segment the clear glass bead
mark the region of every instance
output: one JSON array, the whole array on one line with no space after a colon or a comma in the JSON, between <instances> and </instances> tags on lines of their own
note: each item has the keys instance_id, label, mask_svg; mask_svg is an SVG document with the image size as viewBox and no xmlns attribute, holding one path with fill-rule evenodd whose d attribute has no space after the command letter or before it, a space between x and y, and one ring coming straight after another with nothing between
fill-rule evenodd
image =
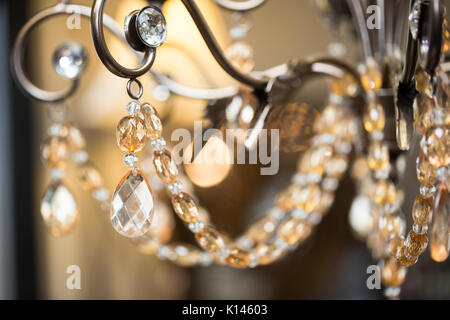
<instances>
[{"instance_id":1,"label":"clear glass bead","mask_svg":"<svg viewBox=\"0 0 450 320\"><path fill-rule=\"evenodd\" d=\"M125 165L126 165L133 168L134 167L137 165L138 161L138 156L133 153L129 153L124 156L124 161Z\"/></svg>"},{"instance_id":2,"label":"clear glass bead","mask_svg":"<svg viewBox=\"0 0 450 320\"><path fill-rule=\"evenodd\" d=\"M200 232L204 229L205 225L202 221L198 220L196 222L192 223L191 222L188 226L191 232L195 233L195 234Z\"/></svg>"},{"instance_id":3,"label":"clear glass bead","mask_svg":"<svg viewBox=\"0 0 450 320\"><path fill-rule=\"evenodd\" d=\"M82 150L83 151L79 151L72 153L72 159L75 163L80 164L87 162L89 157L88 158L88 154L86 151Z\"/></svg>"},{"instance_id":4,"label":"clear glass bead","mask_svg":"<svg viewBox=\"0 0 450 320\"><path fill-rule=\"evenodd\" d=\"M160 137L160 138L153 140L151 140L150 144L152 148L153 151L159 151L165 148L166 146L166 140L165 142L164 138Z\"/></svg>"},{"instance_id":5,"label":"clear glass bead","mask_svg":"<svg viewBox=\"0 0 450 320\"><path fill-rule=\"evenodd\" d=\"M126 109L127 113L131 116L135 116L140 112L141 108L140 104L136 101L131 101L127 104Z\"/></svg>"},{"instance_id":6,"label":"clear glass bead","mask_svg":"<svg viewBox=\"0 0 450 320\"><path fill-rule=\"evenodd\" d=\"M166 185L169 192L173 195L175 195L179 193L183 190L183 184L179 181L175 181L174 183Z\"/></svg>"},{"instance_id":7,"label":"clear glass bead","mask_svg":"<svg viewBox=\"0 0 450 320\"><path fill-rule=\"evenodd\" d=\"M433 186L421 186L420 189L420 194L425 197L433 197L436 192L436 188L433 184Z\"/></svg>"}]
</instances>

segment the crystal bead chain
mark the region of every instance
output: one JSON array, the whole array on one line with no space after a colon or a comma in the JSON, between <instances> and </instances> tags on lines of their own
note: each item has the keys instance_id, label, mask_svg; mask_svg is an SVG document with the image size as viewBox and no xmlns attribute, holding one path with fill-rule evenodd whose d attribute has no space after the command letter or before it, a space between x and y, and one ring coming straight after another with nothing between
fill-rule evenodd
<instances>
[{"instance_id":1,"label":"crystal bead chain","mask_svg":"<svg viewBox=\"0 0 450 320\"><path fill-rule=\"evenodd\" d=\"M323 179L322 187L328 192L334 191L337 186L337 180L345 170L347 165L346 158L342 159L342 153L350 153L353 133L345 130L349 123L343 121L339 125L340 118L335 118L336 126L331 126L339 136L338 152L336 158L333 157L333 148L331 144L321 143L319 138L312 152L304 156L300 162L304 164L309 162L309 168L304 172L306 179L299 179L304 186L294 185L287 189L286 194L281 194L277 202L277 206L270 211L274 214L262 218L262 220L251 227L247 233L237 241L233 241L213 226L206 223L199 217L199 208L197 203L191 195L183 190L182 184L178 180L178 170L165 141L161 135L155 135L151 140L154 155L153 160L156 172L161 180L165 183L169 192L172 196L172 205L176 214L188 227L195 235L196 240L203 249L212 254L217 261L236 267L245 267L268 264L283 256L289 247L294 247L308 238L313 226L319 223L321 219L321 213L313 211L319 208L321 200L326 203L322 207L326 210L333 197L328 194L322 200L320 183L325 175L325 171L331 171L331 176ZM269 238L263 237L252 237L252 230L261 224L265 227L272 222L272 229L276 229L276 236ZM346 163L343 170L337 170L332 166L327 166L328 160ZM278 227L273 228L277 223L271 219L275 216L288 218L278 223ZM332 105L330 109L339 110L339 107ZM291 194L291 190L297 188L295 194ZM350 144L350 149L341 146ZM285 204L292 203L292 208ZM258 240L263 242L256 244Z\"/></svg>"},{"instance_id":2,"label":"crystal bead chain","mask_svg":"<svg viewBox=\"0 0 450 320\"><path fill-rule=\"evenodd\" d=\"M73 128L64 124L66 120L68 111L66 105L62 104L52 104L48 106L48 116L52 122L48 129L48 138L44 140L41 146L41 156L43 161L50 169L51 183L47 188L42 199L40 211L43 219L49 231L53 236L58 237L66 235L73 231L76 225L78 218L77 204L69 188L65 185L63 181L67 164L70 157L70 153L73 148L73 137L74 133Z\"/></svg>"}]
</instances>

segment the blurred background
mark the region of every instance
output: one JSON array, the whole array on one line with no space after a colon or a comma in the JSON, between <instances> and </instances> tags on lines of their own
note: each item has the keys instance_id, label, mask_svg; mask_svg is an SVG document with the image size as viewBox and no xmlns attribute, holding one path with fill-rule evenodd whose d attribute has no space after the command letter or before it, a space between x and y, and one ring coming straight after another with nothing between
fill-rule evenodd
<instances>
[{"instance_id":1,"label":"blurred background","mask_svg":"<svg viewBox=\"0 0 450 320\"><path fill-rule=\"evenodd\" d=\"M69 170L66 180L78 202L80 219L76 230L67 237L56 239L49 235L39 214L40 200L50 176L40 160L39 146L48 126L45 105L32 102L22 94L12 80L9 70L9 52L15 37L25 22L40 10L55 4L52 0L2 1L0 5L0 106L2 113L0 120L0 244L0 298L53 299L383 299L381 290L367 290L367 266L375 264L366 245L353 236L348 221L348 214L355 192L351 179L347 174L337 192L335 204L309 241L275 265L248 270L237 270L221 266L185 269L141 253L128 241L115 232L95 201L79 187L74 173ZM89 64L76 95L70 101L70 118L86 135L90 157L102 171L108 190L113 190L125 171L120 150L116 147L115 126L124 113L124 107L128 101L125 89L126 81L110 74L99 61L92 45L88 20L81 18L81 29L70 30L65 27L67 17L56 17L42 24L32 33L26 52L27 70L31 79L44 88L57 89L67 84L54 71L51 61L52 52L63 42L70 39L82 43L88 52ZM252 13L253 26L246 39L255 51L256 70L262 70L288 61L294 57L302 58L327 55L329 44L334 42L334 33L325 25L312 1L285 0L269 2ZM270 206L276 194L289 183L290 177L295 171L298 154L280 154L280 173L275 176L260 176L258 166L234 165L226 179L218 185L207 188L196 187L195 191L201 202L211 213L212 219L219 228L234 236L242 232L249 223ZM168 74L181 83L200 88L227 86L235 83L215 62L180 1L168 0L163 8L168 24L167 44L159 49L154 69ZM425 253L417 265L410 269L403 291L402 298L450 298L450 263L434 264ZM194 120L201 119L206 102L173 96L163 102L155 92L155 84L150 77L143 79L146 100L154 104L162 115L172 107L171 128L191 128ZM196 0L223 49L231 43L228 33L231 17L229 13L220 9L210 0ZM320 108L327 103L328 82L314 80L300 95L300 99ZM146 5L145 1L136 0L108 1L105 11L121 24L127 14ZM410 157L409 174L404 186L407 196L403 210L409 213L418 188L414 172L414 157ZM108 34L107 42L118 60L130 67L136 60L123 45ZM81 267L81 290L67 290L66 285L66 267L75 264ZM345 59L353 65L359 58L359 46L349 40ZM190 234L177 225L176 239L193 242ZM77 4L92 5L90 0L77 0Z\"/></svg>"}]
</instances>

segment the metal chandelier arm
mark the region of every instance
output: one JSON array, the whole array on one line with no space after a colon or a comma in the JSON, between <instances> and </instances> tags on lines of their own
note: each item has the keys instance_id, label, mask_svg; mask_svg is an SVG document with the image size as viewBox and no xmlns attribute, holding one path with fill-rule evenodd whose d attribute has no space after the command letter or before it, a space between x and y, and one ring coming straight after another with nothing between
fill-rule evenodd
<instances>
[{"instance_id":1,"label":"metal chandelier arm","mask_svg":"<svg viewBox=\"0 0 450 320\"><path fill-rule=\"evenodd\" d=\"M181 0L186 8L194 21L201 35L209 49L212 54L218 63L223 69L226 72L232 77L243 84L252 87L256 89L264 89L267 85L268 81L254 78L249 75L245 75L232 66L232 64L227 60L214 37L203 16L199 9L194 0Z\"/></svg>"},{"instance_id":2,"label":"metal chandelier arm","mask_svg":"<svg viewBox=\"0 0 450 320\"><path fill-rule=\"evenodd\" d=\"M91 18L91 33L95 49L100 59L109 71L118 76L124 78L136 78L143 75L149 71L154 62L156 49L154 48L146 47L143 59L140 65L133 69L127 68L123 66L115 60L108 48L106 42L103 29L103 17L106 0L94 0L92 7Z\"/></svg>"}]
</instances>

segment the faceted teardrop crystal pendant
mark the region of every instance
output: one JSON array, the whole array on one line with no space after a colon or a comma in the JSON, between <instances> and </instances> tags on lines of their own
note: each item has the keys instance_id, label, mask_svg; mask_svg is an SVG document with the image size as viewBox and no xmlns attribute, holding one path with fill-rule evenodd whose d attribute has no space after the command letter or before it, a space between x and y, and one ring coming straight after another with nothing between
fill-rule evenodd
<instances>
[{"instance_id":1,"label":"faceted teardrop crystal pendant","mask_svg":"<svg viewBox=\"0 0 450 320\"><path fill-rule=\"evenodd\" d=\"M69 233L73 230L76 224L78 217L77 205L71 193L67 187L60 182L55 182L48 187L43 196L41 204L41 215L51 234L56 237L67 235Z\"/></svg>"},{"instance_id":2,"label":"faceted teardrop crystal pendant","mask_svg":"<svg viewBox=\"0 0 450 320\"><path fill-rule=\"evenodd\" d=\"M412 108L408 108L402 105L398 105L395 107L396 117L396 132L397 144L400 150L409 150L411 142L414 132L414 121L413 110Z\"/></svg>"},{"instance_id":3,"label":"faceted teardrop crystal pendant","mask_svg":"<svg viewBox=\"0 0 450 320\"><path fill-rule=\"evenodd\" d=\"M438 262L443 262L448 258L450 245L449 240L450 205L450 200L448 190L444 184L441 184L435 199L434 209L432 215L432 220L430 234L430 251L432 259Z\"/></svg>"},{"instance_id":4,"label":"faceted teardrop crystal pendant","mask_svg":"<svg viewBox=\"0 0 450 320\"><path fill-rule=\"evenodd\" d=\"M154 210L154 198L150 187L146 178L140 169L135 169L129 171L122 179L118 185L113 195L111 206L110 218L113 226L117 232L126 237L133 238L144 235L150 228Z\"/></svg>"}]
</instances>

